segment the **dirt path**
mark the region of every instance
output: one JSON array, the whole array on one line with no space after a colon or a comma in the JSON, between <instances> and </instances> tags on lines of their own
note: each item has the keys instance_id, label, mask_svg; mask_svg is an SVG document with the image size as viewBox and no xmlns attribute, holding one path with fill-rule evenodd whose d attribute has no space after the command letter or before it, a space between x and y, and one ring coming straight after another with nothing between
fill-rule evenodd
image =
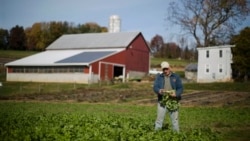
<instances>
[{"instance_id":1,"label":"dirt path","mask_svg":"<svg viewBox=\"0 0 250 141\"><path fill-rule=\"evenodd\" d=\"M250 105L246 105L249 103L250 98L250 94L246 92L233 92L215 91L199 91L197 92L191 93L183 96L183 100L181 102L182 105L189 106L194 106L198 105L205 106L223 106L235 104L243 104L247 106L250 106Z\"/></svg>"},{"instance_id":2,"label":"dirt path","mask_svg":"<svg viewBox=\"0 0 250 141\"><path fill-rule=\"evenodd\" d=\"M132 90L114 91L116 90L109 91L103 90L105 91L88 91L84 90L73 94L64 94L60 93L56 94L34 94L20 95L5 97L0 96L0 100L4 100L27 101L42 101L51 102L55 101L60 102L78 102L99 103L123 103L141 105L155 105L157 102L156 95L152 93L153 92L148 90L144 90L138 91ZM223 106L234 105L245 106L250 107L250 92L239 92L217 91L195 91L195 92L183 94L181 102L182 107L183 106Z\"/></svg>"},{"instance_id":3,"label":"dirt path","mask_svg":"<svg viewBox=\"0 0 250 141\"><path fill-rule=\"evenodd\" d=\"M182 106L218 106L237 105L246 106L250 107L250 93L246 92L233 92L215 91L196 91L196 92L185 94L182 96L182 100L180 101ZM155 104L157 100L156 98L152 99L143 99L135 101L131 102L133 103L142 104Z\"/></svg>"}]
</instances>

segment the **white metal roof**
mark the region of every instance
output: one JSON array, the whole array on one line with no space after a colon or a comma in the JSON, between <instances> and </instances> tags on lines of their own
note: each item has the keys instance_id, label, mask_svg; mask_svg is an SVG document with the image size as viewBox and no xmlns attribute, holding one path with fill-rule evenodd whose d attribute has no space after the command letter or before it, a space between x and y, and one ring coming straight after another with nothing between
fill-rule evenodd
<instances>
[{"instance_id":1,"label":"white metal roof","mask_svg":"<svg viewBox=\"0 0 250 141\"><path fill-rule=\"evenodd\" d=\"M106 50L100 49L86 49L82 50L49 50L33 55L5 64L5 66L55 66L74 65L88 65L93 62L100 59L104 58L108 56L117 53L124 49L104 49ZM83 60L84 57L82 56L86 55L90 55L90 51L91 53L91 55L96 56L91 58L92 59ZM74 58L74 60L72 61L67 61L67 59L69 60L70 58ZM82 55L81 58L77 57L77 55ZM98 53L97 55L93 55L96 53ZM107 53L102 53L105 52Z\"/></svg>"},{"instance_id":2,"label":"white metal roof","mask_svg":"<svg viewBox=\"0 0 250 141\"><path fill-rule=\"evenodd\" d=\"M198 64L196 63L190 63L192 64L188 64L185 68L185 71L197 72L198 68Z\"/></svg>"},{"instance_id":3,"label":"white metal roof","mask_svg":"<svg viewBox=\"0 0 250 141\"><path fill-rule=\"evenodd\" d=\"M124 48L128 46L133 40L136 36L140 34L140 32L118 32L114 33L91 33L77 34L73 34L63 35L60 37L46 48L46 50L52 50L71 49L76 49L105 48Z\"/></svg>"}]
</instances>

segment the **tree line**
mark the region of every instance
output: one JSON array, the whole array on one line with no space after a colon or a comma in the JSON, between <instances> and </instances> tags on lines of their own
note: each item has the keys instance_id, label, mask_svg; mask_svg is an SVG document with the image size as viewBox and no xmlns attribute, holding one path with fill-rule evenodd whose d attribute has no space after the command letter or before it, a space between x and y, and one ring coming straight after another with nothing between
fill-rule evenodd
<instances>
[{"instance_id":1,"label":"tree line","mask_svg":"<svg viewBox=\"0 0 250 141\"><path fill-rule=\"evenodd\" d=\"M9 50L24 50L41 51L45 50L46 47L62 35L64 34L68 34L89 33L95 33L106 32L108 31L107 27L103 27L99 25L96 23L89 22L89 23L74 25L75 24L64 21L66 22L58 22L54 21L50 22L44 22L34 23L32 26L25 29L21 26L17 25L9 30L0 28L0 49Z\"/></svg>"},{"instance_id":2,"label":"tree line","mask_svg":"<svg viewBox=\"0 0 250 141\"><path fill-rule=\"evenodd\" d=\"M9 50L20 50L41 51L45 50L46 47L58 38L64 34L92 33L108 32L107 27L102 27L95 23L80 24L75 27L73 23L65 22L59 22L53 21L51 22L44 22L34 23L32 26L25 29L21 26L17 25L9 30L0 28L0 49ZM190 49L186 46L185 48L181 48L180 46L173 42L169 43L165 43L160 35L156 35L156 36L152 38L150 45L152 52L155 57L174 58L191 59L195 59L196 51L195 49ZM160 45L165 47L159 47Z\"/></svg>"},{"instance_id":3,"label":"tree line","mask_svg":"<svg viewBox=\"0 0 250 141\"><path fill-rule=\"evenodd\" d=\"M197 60L197 52L196 48L188 46L186 40L183 38L180 39L179 44L178 46L178 44L174 42L170 42L166 43L160 35L155 35L151 40L150 45L151 51L153 56L157 58L161 58L178 59L190 60L192 61Z\"/></svg>"}]
</instances>

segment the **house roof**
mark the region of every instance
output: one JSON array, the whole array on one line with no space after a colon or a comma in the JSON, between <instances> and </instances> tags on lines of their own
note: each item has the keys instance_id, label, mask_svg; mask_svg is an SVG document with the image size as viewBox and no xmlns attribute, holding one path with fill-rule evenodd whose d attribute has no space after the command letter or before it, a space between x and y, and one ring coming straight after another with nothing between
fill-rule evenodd
<instances>
[{"instance_id":1,"label":"house roof","mask_svg":"<svg viewBox=\"0 0 250 141\"><path fill-rule=\"evenodd\" d=\"M33 55L24 58L5 64L5 66L59 66L72 65L70 66L77 65L88 65L98 60L109 56L121 51L122 49L108 49L104 50L98 49L86 49L84 50L50 50L46 51Z\"/></svg>"},{"instance_id":2,"label":"house roof","mask_svg":"<svg viewBox=\"0 0 250 141\"><path fill-rule=\"evenodd\" d=\"M198 64L196 63L190 63L192 64L188 64L185 68L185 71L197 72L198 68Z\"/></svg>"},{"instance_id":3,"label":"house roof","mask_svg":"<svg viewBox=\"0 0 250 141\"><path fill-rule=\"evenodd\" d=\"M235 47L235 45L223 45L219 46L215 46L203 47L198 47L197 50L202 50L215 49L229 48Z\"/></svg>"},{"instance_id":4,"label":"house roof","mask_svg":"<svg viewBox=\"0 0 250 141\"><path fill-rule=\"evenodd\" d=\"M77 34L73 34L63 35L60 37L46 48L46 50L53 50L72 49L85 49L112 48L126 48L135 38L137 36L141 33L139 32L117 32L115 33L91 33Z\"/></svg>"}]
</instances>

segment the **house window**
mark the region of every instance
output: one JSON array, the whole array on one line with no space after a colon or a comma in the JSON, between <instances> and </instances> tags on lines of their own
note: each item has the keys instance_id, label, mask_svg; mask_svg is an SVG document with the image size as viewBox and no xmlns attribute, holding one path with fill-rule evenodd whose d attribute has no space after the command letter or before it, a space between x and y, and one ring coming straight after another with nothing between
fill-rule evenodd
<instances>
[{"instance_id":1,"label":"house window","mask_svg":"<svg viewBox=\"0 0 250 141\"><path fill-rule=\"evenodd\" d=\"M223 54L222 50L219 50L219 57L222 58L222 52Z\"/></svg>"},{"instance_id":2,"label":"house window","mask_svg":"<svg viewBox=\"0 0 250 141\"><path fill-rule=\"evenodd\" d=\"M206 64L205 69L206 73L209 73L210 69L209 70L209 66L210 65Z\"/></svg>"},{"instance_id":3,"label":"house window","mask_svg":"<svg viewBox=\"0 0 250 141\"><path fill-rule=\"evenodd\" d=\"M206 54L206 58L209 58L209 51L207 49Z\"/></svg>"},{"instance_id":4,"label":"house window","mask_svg":"<svg viewBox=\"0 0 250 141\"><path fill-rule=\"evenodd\" d=\"M223 71L222 64L219 64L219 73L222 73Z\"/></svg>"}]
</instances>

